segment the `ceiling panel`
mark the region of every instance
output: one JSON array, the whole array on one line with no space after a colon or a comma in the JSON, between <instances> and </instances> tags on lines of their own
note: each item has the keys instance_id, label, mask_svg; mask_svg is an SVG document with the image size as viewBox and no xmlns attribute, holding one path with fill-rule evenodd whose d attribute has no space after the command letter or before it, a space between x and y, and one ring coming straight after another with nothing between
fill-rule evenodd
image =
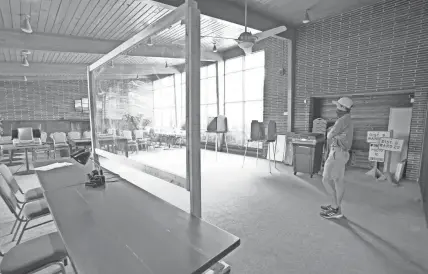
<instances>
[{"instance_id":1,"label":"ceiling panel","mask_svg":"<svg viewBox=\"0 0 428 274\"><path fill-rule=\"evenodd\" d=\"M138 0L7 0L0 0L0 28L20 30L23 14L29 14L31 26L35 32L78 36L102 39L108 39L125 41L172 11L169 8L160 4ZM217 37L228 37L236 39L244 31L245 27L203 15L201 15L201 34L208 37L202 37L201 45L204 50L211 51L215 42L218 51L224 51L236 46L236 42L232 39L213 38ZM28 58L29 62L66 63L81 63L90 64L98 59L103 55L80 53L39 51L35 50ZM185 32L185 26L178 22L171 27L153 36L153 44L183 44ZM173 59L149 57L126 57L120 56L114 62L130 64L147 64L162 65L166 63L170 65L184 64L184 59ZM21 48L11 49L1 48L0 53L0 61L21 62ZM257 30L251 29L254 34Z\"/></svg>"},{"instance_id":2,"label":"ceiling panel","mask_svg":"<svg viewBox=\"0 0 428 274\"><path fill-rule=\"evenodd\" d=\"M337 14L343 13L360 7L377 3L386 0L247 0L249 9L258 11L277 20L293 26L297 26L301 25L304 18L306 9L309 9L310 19L313 21ZM226 0L228 1L237 2L244 8L246 0ZM247 19L251 22L251 17Z\"/></svg>"}]
</instances>

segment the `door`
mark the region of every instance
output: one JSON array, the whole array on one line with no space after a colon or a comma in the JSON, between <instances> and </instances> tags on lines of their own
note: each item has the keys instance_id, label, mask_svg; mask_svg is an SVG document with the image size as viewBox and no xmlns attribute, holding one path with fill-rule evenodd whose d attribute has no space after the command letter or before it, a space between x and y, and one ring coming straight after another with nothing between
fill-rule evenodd
<instances>
[{"instance_id":1,"label":"door","mask_svg":"<svg viewBox=\"0 0 428 274\"><path fill-rule=\"evenodd\" d=\"M390 172L394 175L398 163L406 159L407 159L408 146L410 131L410 127L412 115L412 108L390 108L389 123L388 130L393 132L392 137L398 139L404 139L403 148L400 154L399 152L394 152L390 154L391 161L390 164ZM386 165L385 164L384 168L384 172L386 172ZM388 156L386 156L386 161L388 160Z\"/></svg>"},{"instance_id":2,"label":"door","mask_svg":"<svg viewBox=\"0 0 428 274\"><path fill-rule=\"evenodd\" d=\"M421 165L419 177L418 183L419 181L421 192L421 197L423 202L423 206L425 213L427 224L428 227L428 168L422 168L428 166L428 117L427 115L426 117L425 126L424 141L423 141ZM427 114L428 116L428 108L427 110Z\"/></svg>"}]
</instances>

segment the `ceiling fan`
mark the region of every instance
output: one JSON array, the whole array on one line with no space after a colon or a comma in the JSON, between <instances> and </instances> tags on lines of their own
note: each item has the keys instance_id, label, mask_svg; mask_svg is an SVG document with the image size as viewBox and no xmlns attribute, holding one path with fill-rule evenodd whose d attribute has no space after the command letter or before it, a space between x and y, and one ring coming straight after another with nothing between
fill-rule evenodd
<instances>
[{"instance_id":1,"label":"ceiling fan","mask_svg":"<svg viewBox=\"0 0 428 274\"><path fill-rule=\"evenodd\" d=\"M287 30L286 26L281 26L261 32L256 34L252 34L248 29L247 24L247 0L245 0L245 31L240 34L238 38L232 38L217 36L201 36L202 39L207 37L215 39L228 39L235 40L240 48L247 54L252 53L252 49L255 44L265 39L283 32ZM185 40L180 40L173 43L181 44L185 44Z\"/></svg>"}]
</instances>

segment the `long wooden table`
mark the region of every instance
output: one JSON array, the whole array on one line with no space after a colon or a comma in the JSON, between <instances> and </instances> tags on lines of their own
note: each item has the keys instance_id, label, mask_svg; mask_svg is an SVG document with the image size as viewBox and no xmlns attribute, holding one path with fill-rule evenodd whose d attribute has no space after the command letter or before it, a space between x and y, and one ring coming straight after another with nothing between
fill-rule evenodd
<instances>
[{"instance_id":1,"label":"long wooden table","mask_svg":"<svg viewBox=\"0 0 428 274\"><path fill-rule=\"evenodd\" d=\"M116 274L120 273L135 274L190 274L203 273L240 245L239 238L183 211L114 174L107 174L107 180L111 181L113 176L115 181L106 183L105 187L96 189L85 187L86 175L92 168L91 162L84 167L70 159L56 160L35 163L35 168L56 162L70 162L74 165L47 171L36 171L55 222L64 242L71 261L76 273L101 274Z\"/></svg>"},{"instance_id":2,"label":"long wooden table","mask_svg":"<svg viewBox=\"0 0 428 274\"><path fill-rule=\"evenodd\" d=\"M128 157L129 155L128 139L124 137L100 137L99 136L98 141L100 145L114 145L116 142L123 145L124 147L125 152L125 156ZM69 144L73 147L90 147L92 142L90 138L87 138L83 139L73 139L69 140Z\"/></svg>"}]
</instances>

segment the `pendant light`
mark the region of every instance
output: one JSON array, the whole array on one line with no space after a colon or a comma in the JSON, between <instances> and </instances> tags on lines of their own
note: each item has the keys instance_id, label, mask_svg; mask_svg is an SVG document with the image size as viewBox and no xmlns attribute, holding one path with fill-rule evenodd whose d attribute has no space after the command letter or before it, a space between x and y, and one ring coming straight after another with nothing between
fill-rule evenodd
<instances>
[{"instance_id":1,"label":"pendant light","mask_svg":"<svg viewBox=\"0 0 428 274\"><path fill-rule=\"evenodd\" d=\"M303 21L301 21L305 24L309 23L310 21L309 15L308 12L308 8L305 13L305 17Z\"/></svg>"},{"instance_id":2,"label":"pendant light","mask_svg":"<svg viewBox=\"0 0 428 274\"><path fill-rule=\"evenodd\" d=\"M21 23L21 30L26 33L30 33L29 34L33 32L30 22L30 16L28 15L24 15L24 18Z\"/></svg>"}]
</instances>

